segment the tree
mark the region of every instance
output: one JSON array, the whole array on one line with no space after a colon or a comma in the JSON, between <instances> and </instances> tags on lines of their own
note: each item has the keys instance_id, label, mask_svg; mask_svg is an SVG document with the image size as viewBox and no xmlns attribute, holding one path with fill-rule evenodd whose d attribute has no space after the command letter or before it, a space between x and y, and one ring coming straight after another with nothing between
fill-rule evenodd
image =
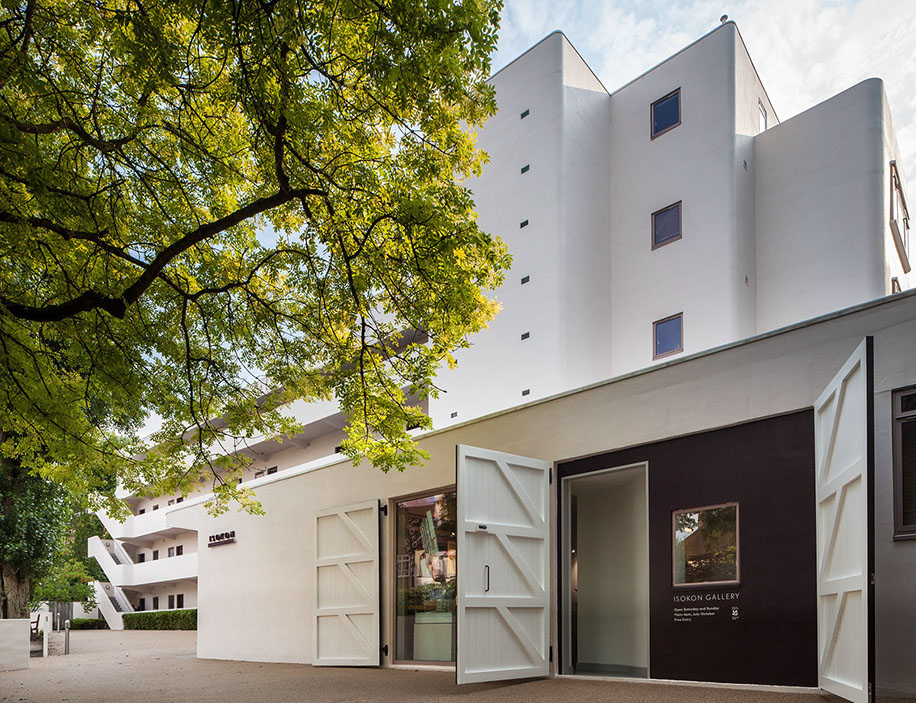
<instances>
[{"instance_id":1,"label":"tree","mask_svg":"<svg viewBox=\"0 0 916 703\"><path fill-rule=\"evenodd\" d=\"M435 395L434 372L493 317L499 305L486 297L510 263L503 243L478 228L465 179L477 173L485 157L474 148L473 129L495 111L494 93L486 81L498 23L499 0L150 0L26 0L2 3L0 25L0 426L6 433L2 455L80 495L100 495L107 511L125 513L114 493L115 478L131 491L188 492L206 477L213 482L217 511L233 498L257 510L232 478L244 460L233 451L255 434L283 438L299 429L284 410L293 399L337 399L350 420L344 453L369 459L382 470L401 469L425 459L405 429L430 420L405 400L405 392ZM161 430L143 442L137 430L149 412L163 417Z\"/></svg>"},{"instance_id":2,"label":"tree","mask_svg":"<svg viewBox=\"0 0 916 703\"><path fill-rule=\"evenodd\" d=\"M52 570L60 553L69 523L70 503L64 490L53 482L29 473L15 461L0 457L0 619L28 617L33 584Z\"/></svg>"},{"instance_id":3,"label":"tree","mask_svg":"<svg viewBox=\"0 0 916 703\"><path fill-rule=\"evenodd\" d=\"M80 560L71 559L55 565L47 575L35 584L32 600L36 602L55 602L62 603L81 602L84 608L88 610L97 605L94 589L91 585L94 579L85 565Z\"/></svg>"}]
</instances>

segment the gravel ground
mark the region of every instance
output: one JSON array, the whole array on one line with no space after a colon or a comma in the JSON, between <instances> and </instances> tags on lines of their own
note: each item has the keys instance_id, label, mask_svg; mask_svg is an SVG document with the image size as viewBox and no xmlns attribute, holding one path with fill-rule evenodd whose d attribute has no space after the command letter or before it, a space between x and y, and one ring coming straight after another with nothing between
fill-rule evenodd
<instances>
[{"instance_id":1,"label":"gravel ground","mask_svg":"<svg viewBox=\"0 0 916 703\"><path fill-rule=\"evenodd\" d=\"M541 701L559 701L563 703L632 703L648 701L660 703L805 703L839 703L839 699L816 693L790 693L562 678L503 684L481 684L456 687L453 672L388 669L313 668L305 665L196 660L196 632L101 631L78 631L71 633L71 655L32 659L30 670L0 673L0 703L225 703L352 703L373 701L424 702L435 700L469 703L531 703Z\"/></svg>"}]
</instances>

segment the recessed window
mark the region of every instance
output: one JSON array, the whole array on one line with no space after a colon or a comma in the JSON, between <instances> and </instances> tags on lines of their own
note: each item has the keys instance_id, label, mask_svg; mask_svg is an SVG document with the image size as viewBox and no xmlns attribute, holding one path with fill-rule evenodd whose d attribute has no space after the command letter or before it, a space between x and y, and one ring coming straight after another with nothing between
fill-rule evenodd
<instances>
[{"instance_id":1,"label":"recessed window","mask_svg":"<svg viewBox=\"0 0 916 703\"><path fill-rule=\"evenodd\" d=\"M174 594L170 594L168 597L168 609L174 609L175 607L175 598Z\"/></svg>"},{"instance_id":2,"label":"recessed window","mask_svg":"<svg viewBox=\"0 0 916 703\"><path fill-rule=\"evenodd\" d=\"M654 102L651 106L651 138L653 139L678 126L681 122L680 99L680 87L674 91Z\"/></svg>"},{"instance_id":3,"label":"recessed window","mask_svg":"<svg viewBox=\"0 0 916 703\"><path fill-rule=\"evenodd\" d=\"M179 545L175 547L175 556L179 556L183 555L183 545Z\"/></svg>"},{"instance_id":4,"label":"recessed window","mask_svg":"<svg viewBox=\"0 0 916 703\"><path fill-rule=\"evenodd\" d=\"M342 451L342 446L338 445L339 446L335 446L335 453L341 453Z\"/></svg>"},{"instance_id":5,"label":"recessed window","mask_svg":"<svg viewBox=\"0 0 916 703\"><path fill-rule=\"evenodd\" d=\"M673 516L674 571L673 582L675 586L709 584L735 583L739 581L738 503L674 511Z\"/></svg>"},{"instance_id":6,"label":"recessed window","mask_svg":"<svg viewBox=\"0 0 916 703\"><path fill-rule=\"evenodd\" d=\"M530 281L530 277L529 276L525 276L521 278L521 283L522 285L526 284Z\"/></svg>"},{"instance_id":7,"label":"recessed window","mask_svg":"<svg viewBox=\"0 0 916 703\"><path fill-rule=\"evenodd\" d=\"M526 332L521 334L521 340L526 340L530 337L530 333L528 332Z\"/></svg>"},{"instance_id":8,"label":"recessed window","mask_svg":"<svg viewBox=\"0 0 916 703\"><path fill-rule=\"evenodd\" d=\"M530 165L526 165L522 167L521 168L521 174L523 174L529 171L530 169Z\"/></svg>"},{"instance_id":9,"label":"recessed window","mask_svg":"<svg viewBox=\"0 0 916 703\"><path fill-rule=\"evenodd\" d=\"M145 598L140 597L142 598L139 598L137 610L141 612L145 610Z\"/></svg>"},{"instance_id":10,"label":"recessed window","mask_svg":"<svg viewBox=\"0 0 916 703\"><path fill-rule=\"evenodd\" d=\"M143 552L139 552L138 555L138 563L144 563L146 559L146 554Z\"/></svg>"},{"instance_id":11,"label":"recessed window","mask_svg":"<svg viewBox=\"0 0 916 703\"><path fill-rule=\"evenodd\" d=\"M175 556L175 548L173 547L169 547L168 550L168 557L170 558Z\"/></svg>"},{"instance_id":12,"label":"recessed window","mask_svg":"<svg viewBox=\"0 0 916 703\"><path fill-rule=\"evenodd\" d=\"M452 491L398 502L396 506L395 613L395 659L401 661L429 661L452 662L456 656L457 495Z\"/></svg>"},{"instance_id":13,"label":"recessed window","mask_svg":"<svg viewBox=\"0 0 916 703\"><path fill-rule=\"evenodd\" d=\"M894 434L894 539L916 539L916 386L893 392Z\"/></svg>"},{"instance_id":14,"label":"recessed window","mask_svg":"<svg viewBox=\"0 0 916 703\"><path fill-rule=\"evenodd\" d=\"M138 510L138 515L142 515L145 514L146 511L145 508L142 508Z\"/></svg>"},{"instance_id":15,"label":"recessed window","mask_svg":"<svg viewBox=\"0 0 916 703\"><path fill-rule=\"evenodd\" d=\"M266 475L271 475L277 473L279 467L275 466L267 469L266 473L268 474Z\"/></svg>"},{"instance_id":16,"label":"recessed window","mask_svg":"<svg viewBox=\"0 0 916 703\"><path fill-rule=\"evenodd\" d=\"M651 214L652 236L652 250L681 238L682 234L681 229L682 220L681 215L681 209L682 203L680 201L655 212Z\"/></svg>"},{"instance_id":17,"label":"recessed window","mask_svg":"<svg viewBox=\"0 0 916 703\"><path fill-rule=\"evenodd\" d=\"M523 389L521 393L522 396L528 396L530 393L530 389Z\"/></svg>"},{"instance_id":18,"label":"recessed window","mask_svg":"<svg viewBox=\"0 0 916 703\"><path fill-rule=\"evenodd\" d=\"M156 511L157 510L159 509L159 505L158 504L154 504L156 505L153 505L152 510Z\"/></svg>"},{"instance_id":19,"label":"recessed window","mask_svg":"<svg viewBox=\"0 0 916 703\"><path fill-rule=\"evenodd\" d=\"M527 109L523 111L520 116L520 119L523 119L530 115L530 110L528 109Z\"/></svg>"},{"instance_id":20,"label":"recessed window","mask_svg":"<svg viewBox=\"0 0 916 703\"><path fill-rule=\"evenodd\" d=\"M458 412L452 412L450 415L450 416L452 419L457 418L458 414Z\"/></svg>"},{"instance_id":21,"label":"recessed window","mask_svg":"<svg viewBox=\"0 0 916 703\"><path fill-rule=\"evenodd\" d=\"M527 219L521 222L520 223L520 228L524 228L528 226L529 224L529 219L528 221Z\"/></svg>"},{"instance_id":22,"label":"recessed window","mask_svg":"<svg viewBox=\"0 0 916 703\"><path fill-rule=\"evenodd\" d=\"M683 313L653 322L654 336L654 349L653 358L657 359L666 356L683 351Z\"/></svg>"},{"instance_id":23,"label":"recessed window","mask_svg":"<svg viewBox=\"0 0 916 703\"><path fill-rule=\"evenodd\" d=\"M175 504L175 500L174 499L170 499L168 502L168 505L171 506Z\"/></svg>"},{"instance_id":24,"label":"recessed window","mask_svg":"<svg viewBox=\"0 0 916 703\"><path fill-rule=\"evenodd\" d=\"M905 273L909 273L911 269L909 258L909 218L905 196L895 160L890 162L891 182L890 225L896 249Z\"/></svg>"},{"instance_id":25,"label":"recessed window","mask_svg":"<svg viewBox=\"0 0 916 703\"><path fill-rule=\"evenodd\" d=\"M766 132L767 126L767 112L762 100L758 100L758 133Z\"/></svg>"},{"instance_id":26,"label":"recessed window","mask_svg":"<svg viewBox=\"0 0 916 703\"><path fill-rule=\"evenodd\" d=\"M155 595L152 599L152 609L154 610L158 610L159 608L159 597Z\"/></svg>"},{"instance_id":27,"label":"recessed window","mask_svg":"<svg viewBox=\"0 0 916 703\"><path fill-rule=\"evenodd\" d=\"M176 503L181 503L184 501L184 497L179 497L176 499Z\"/></svg>"},{"instance_id":28,"label":"recessed window","mask_svg":"<svg viewBox=\"0 0 916 703\"><path fill-rule=\"evenodd\" d=\"M159 551L157 550L153 550L152 553L152 560L154 561L159 559Z\"/></svg>"},{"instance_id":29,"label":"recessed window","mask_svg":"<svg viewBox=\"0 0 916 703\"><path fill-rule=\"evenodd\" d=\"M177 594L176 599L176 606L179 610L180 609L184 608L184 594Z\"/></svg>"},{"instance_id":30,"label":"recessed window","mask_svg":"<svg viewBox=\"0 0 916 703\"><path fill-rule=\"evenodd\" d=\"M254 476L255 478L256 479L264 476L265 474L266 473L262 470L263 471L256 471Z\"/></svg>"}]
</instances>

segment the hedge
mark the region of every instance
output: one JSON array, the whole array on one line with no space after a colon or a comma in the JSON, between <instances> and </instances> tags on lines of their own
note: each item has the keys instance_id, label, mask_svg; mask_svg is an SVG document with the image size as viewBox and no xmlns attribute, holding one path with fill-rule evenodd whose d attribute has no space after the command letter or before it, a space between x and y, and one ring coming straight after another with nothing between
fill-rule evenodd
<instances>
[{"instance_id":1,"label":"hedge","mask_svg":"<svg viewBox=\"0 0 916 703\"><path fill-rule=\"evenodd\" d=\"M75 618L70 620L70 630L100 630L109 629L107 622L103 619L89 618Z\"/></svg>"},{"instance_id":2,"label":"hedge","mask_svg":"<svg viewBox=\"0 0 916 703\"><path fill-rule=\"evenodd\" d=\"M164 610L126 613L122 616L125 629L140 630L197 630L197 609L181 609L179 610Z\"/></svg>"}]
</instances>

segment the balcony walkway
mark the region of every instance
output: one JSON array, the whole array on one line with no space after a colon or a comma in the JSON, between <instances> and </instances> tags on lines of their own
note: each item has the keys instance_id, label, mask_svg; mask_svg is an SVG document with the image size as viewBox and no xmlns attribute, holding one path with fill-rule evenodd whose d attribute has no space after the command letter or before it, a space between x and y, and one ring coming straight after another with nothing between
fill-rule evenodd
<instances>
[{"instance_id":1,"label":"balcony walkway","mask_svg":"<svg viewBox=\"0 0 916 703\"><path fill-rule=\"evenodd\" d=\"M534 703L552 701L566 703L814 703L821 700L839 703L840 699L821 694L767 692L654 684L640 684L563 678L502 684L478 684L457 688L451 672L373 669L314 668L304 665L196 660L196 632L103 631L75 631L71 633L71 655L32 659L29 670L0 672L0 703L47 703L54 700L75 703L181 703L230 703L249 701L261 703L321 703L393 701L400 703L427 703L431 701L453 701L457 703ZM894 699L878 699L889 703Z\"/></svg>"}]
</instances>

